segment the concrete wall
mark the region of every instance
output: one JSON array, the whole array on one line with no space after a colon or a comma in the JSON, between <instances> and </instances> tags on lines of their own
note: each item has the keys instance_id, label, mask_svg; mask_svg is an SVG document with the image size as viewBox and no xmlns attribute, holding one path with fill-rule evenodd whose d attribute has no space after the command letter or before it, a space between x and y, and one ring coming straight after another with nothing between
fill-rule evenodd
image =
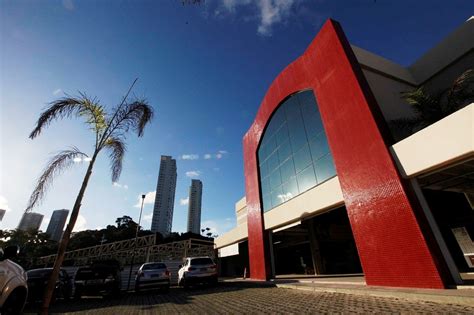
<instances>
[{"instance_id":1,"label":"concrete wall","mask_svg":"<svg viewBox=\"0 0 474 315\"><path fill-rule=\"evenodd\" d=\"M391 150L394 157L397 162L402 175L406 177L412 177L456 162L468 158L474 157L474 103L473 103L401 141L392 146Z\"/></svg>"}]
</instances>

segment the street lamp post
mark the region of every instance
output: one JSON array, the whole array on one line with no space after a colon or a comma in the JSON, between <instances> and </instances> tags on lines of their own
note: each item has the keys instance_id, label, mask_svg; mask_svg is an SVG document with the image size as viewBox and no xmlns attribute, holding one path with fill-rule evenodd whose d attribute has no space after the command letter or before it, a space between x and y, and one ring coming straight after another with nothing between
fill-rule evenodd
<instances>
[{"instance_id":1,"label":"street lamp post","mask_svg":"<svg viewBox=\"0 0 474 315\"><path fill-rule=\"evenodd\" d=\"M130 267L128 282L127 287L127 292L130 288L130 284L132 273L133 266L134 262L134 258L137 246L137 240L140 227L142 213L144 202L146 196L147 195L143 194L141 195L142 199L141 205L139 218L136 231L135 240L135 244L132 256Z\"/></svg>"}]
</instances>

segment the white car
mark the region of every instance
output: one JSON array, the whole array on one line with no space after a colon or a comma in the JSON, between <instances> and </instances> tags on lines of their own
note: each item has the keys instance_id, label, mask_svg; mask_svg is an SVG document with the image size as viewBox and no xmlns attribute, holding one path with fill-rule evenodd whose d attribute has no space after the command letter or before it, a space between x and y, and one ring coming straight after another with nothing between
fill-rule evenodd
<instances>
[{"instance_id":1,"label":"white car","mask_svg":"<svg viewBox=\"0 0 474 315\"><path fill-rule=\"evenodd\" d=\"M17 246L9 246L4 250L0 248L0 314L18 314L22 312L26 301L28 292L27 281L27 275L23 268L9 259L18 255L19 249Z\"/></svg>"},{"instance_id":2,"label":"white car","mask_svg":"<svg viewBox=\"0 0 474 315\"><path fill-rule=\"evenodd\" d=\"M214 285L218 283L218 277L217 266L210 257L190 257L186 258L184 264L180 268L178 272L178 284L186 288L187 287L194 284L206 283Z\"/></svg>"},{"instance_id":3,"label":"white car","mask_svg":"<svg viewBox=\"0 0 474 315\"><path fill-rule=\"evenodd\" d=\"M142 265L137 272L135 283L135 291L138 292L142 289L155 288L160 288L165 291L168 291L170 286L170 273L167 267L164 263L160 262L150 262Z\"/></svg>"}]
</instances>

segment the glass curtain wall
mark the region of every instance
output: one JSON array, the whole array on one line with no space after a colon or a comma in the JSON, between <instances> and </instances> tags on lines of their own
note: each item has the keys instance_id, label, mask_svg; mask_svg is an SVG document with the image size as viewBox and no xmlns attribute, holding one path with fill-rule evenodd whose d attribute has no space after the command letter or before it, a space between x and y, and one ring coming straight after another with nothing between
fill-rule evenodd
<instances>
[{"instance_id":1,"label":"glass curtain wall","mask_svg":"<svg viewBox=\"0 0 474 315\"><path fill-rule=\"evenodd\" d=\"M268 211L336 175L333 161L316 101L312 89L292 95L277 108L269 122L262 138L258 151L259 175L261 192L264 211Z\"/></svg>"}]
</instances>

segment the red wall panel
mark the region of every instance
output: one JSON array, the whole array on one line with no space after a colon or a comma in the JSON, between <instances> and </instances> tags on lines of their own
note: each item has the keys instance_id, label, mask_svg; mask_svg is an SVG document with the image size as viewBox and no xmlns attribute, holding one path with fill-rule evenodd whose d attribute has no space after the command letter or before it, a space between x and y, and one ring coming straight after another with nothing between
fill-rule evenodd
<instances>
[{"instance_id":1,"label":"red wall panel","mask_svg":"<svg viewBox=\"0 0 474 315\"><path fill-rule=\"evenodd\" d=\"M443 278L443 262L437 258L435 245L430 240L431 232L420 228L419 220L423 220L417 212L417 202L406 189L384 140L384 126L377 106L358 64L342 31L336 22L328 20L305 53L281 72L269 88L257 114L256 119L243 139L248 217L250 276L255 279L268 279L270 272L262 211L260 205L257 159L257 149L266 124L276 107L289 95L303 89L312 88L315 94L333 157L366 280L368 285L440 288L446 287Z\"/></svg>"}]
</instances>

